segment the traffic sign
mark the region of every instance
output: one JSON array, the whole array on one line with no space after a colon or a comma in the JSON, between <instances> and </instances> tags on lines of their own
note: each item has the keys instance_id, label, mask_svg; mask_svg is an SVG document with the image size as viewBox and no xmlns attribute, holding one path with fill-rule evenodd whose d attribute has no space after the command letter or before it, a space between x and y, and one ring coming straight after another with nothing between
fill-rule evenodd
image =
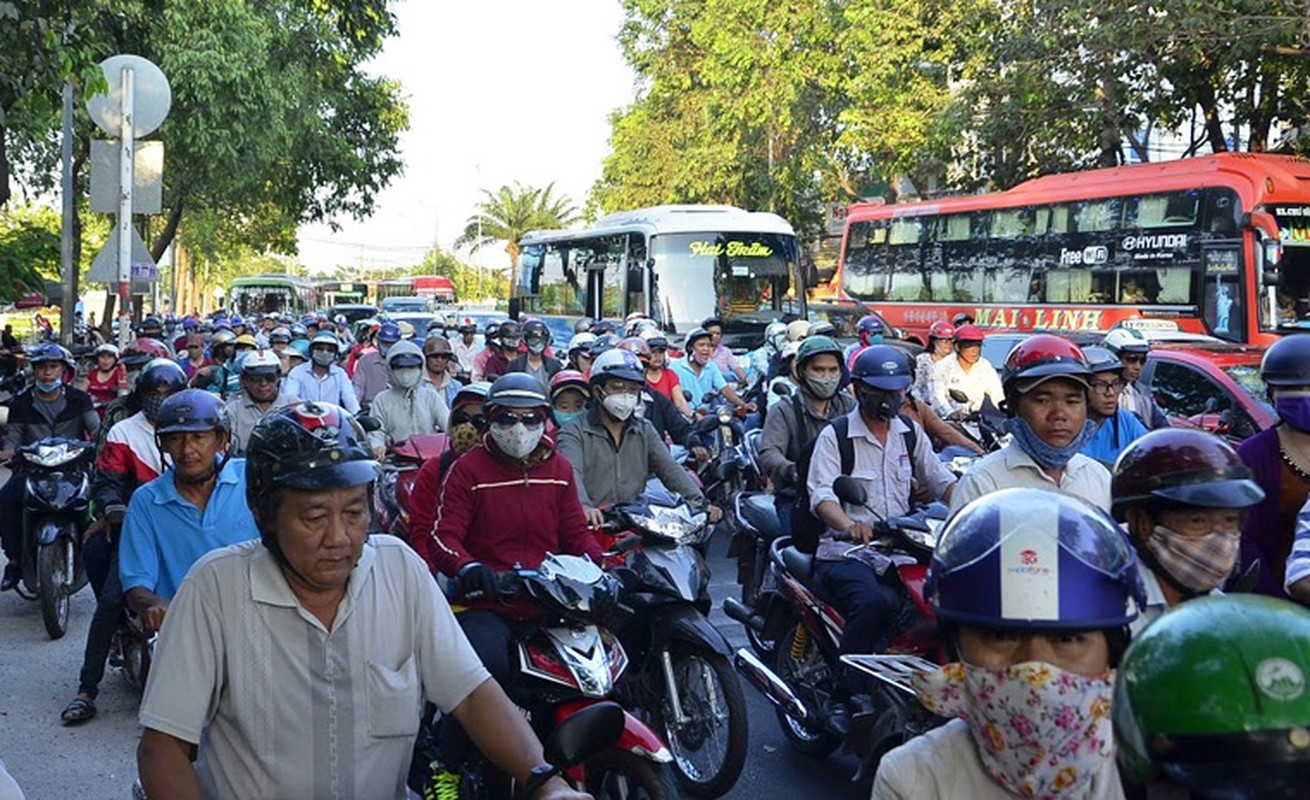
<instances>
[{"instance_id":1,"label":"traffic sign","mask_svg":"<svg viewBox=\"0 0 1310 800\"><path fill-rule=\"evenodd\" d=\"M151 140L135 143L132 201L131 209L134 214L159 214L162 207L162 173L164 153L163 141ZM91 143L90 204L92 212L115 213L119 210L120 168L119 162L121 149L117 142L94 139Z\"/></svg>"},{"instance_id":2,"label":"traffic sign","mask_svg":"<svg viewBox=\"0 0 1310 800\"><path fill-rule=\"evenodd\" d=\"M135 228L130 228L131 234L131 276L134 293L144 293L149 291L149 282L159 280L159 269ZM105 245L96 256L86 279L113 285L119 280L118 261L118 229L112 228Z\"/></svg>"},{"instance_id":3,"label":"traffic sign","mask_svg":"<svg viewBox=\"0 0 1310 800\"><path fill-rule=\"evenodd\" d=\"M133 70L132 125L132 138L142 137L156 130L166 117L171 106L171 89L165 76L157 66L145 58L134 55L116 55L103 60L100 65L106 77L109 88L107 93L94 95L87 100L87 108L94 122L108 135L117 137L121 134L123 94L121 74L124 69Z\"/></svg>"}]
</instances>

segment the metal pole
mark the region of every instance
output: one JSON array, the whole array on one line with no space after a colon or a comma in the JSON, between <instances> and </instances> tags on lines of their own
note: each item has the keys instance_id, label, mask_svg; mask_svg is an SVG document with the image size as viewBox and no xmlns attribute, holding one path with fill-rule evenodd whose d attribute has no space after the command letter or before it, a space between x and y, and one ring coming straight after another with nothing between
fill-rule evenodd
<instances>
[{"instance_id":1,"label":"metal pole","mask_svg":"<svg viewBox=\"0 0 1310 800\"><path fill-rule=\"evenodd\" d=\"M76 274L76 268L73 262L73 224L75 209L73 170L73 112L74 92L71 80L66 80L63 89L62 129L61 134L61 205L62 209L61 232L61 264L62 296L60 320L61 340L66 345L72 344L75 324L75 311L77 300L74 287Z\"/></svg>"},{"instance_id":2,"label":"metal pole","mask_svg":"<svg viewBox=\"0 0 1310 800\"><path fill-rule=\"evenodd\" d=\"M131 228L132 202L134 175L134 138L133 125L134 103L134 69L123 68L121 74L120 175L120 193L117 225L118 243L119 342L120 348L126 348L130 340L131 264L131 249L133 232Z\"/></svg>"}]
</instances>

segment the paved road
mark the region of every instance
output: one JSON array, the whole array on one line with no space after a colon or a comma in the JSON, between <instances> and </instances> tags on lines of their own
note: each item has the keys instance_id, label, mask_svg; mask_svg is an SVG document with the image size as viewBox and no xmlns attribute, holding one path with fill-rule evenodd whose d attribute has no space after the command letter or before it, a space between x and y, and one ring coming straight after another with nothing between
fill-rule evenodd
<instances>
[{"instance_id":1,"label":"paved road","mask_svg":"<svg viewBox=\"0 0 1310 800\"><path fill-rule=\"evenodd\" d=\"M134 747L140 730L134 718L139 698L128 688L121 674L111 669L102 685L97 718L78 728L64 728L58 721L59 712L75 693L85 636L95 604L88 588L74 598L70 632L59 641L48 640L35 605L11 592L0 595L0 732L0 757L32 800L79 798L86 800L124 800L135 775ZM752 688L745 686L751 729L747 764L741 780L726 797L730 800L757 800L790 796L821 797L831 800L862 800L868 795L848 782L855 765L852 758L836 755L820 763L791 751L781 733L770 705ZM735 645L746 645L741 628L717 611L724 597L736 592L734 563L724 556L725 541L715 541L711 550L712 590L717 604L713 620Z\"/></svg>"}]
</instances>

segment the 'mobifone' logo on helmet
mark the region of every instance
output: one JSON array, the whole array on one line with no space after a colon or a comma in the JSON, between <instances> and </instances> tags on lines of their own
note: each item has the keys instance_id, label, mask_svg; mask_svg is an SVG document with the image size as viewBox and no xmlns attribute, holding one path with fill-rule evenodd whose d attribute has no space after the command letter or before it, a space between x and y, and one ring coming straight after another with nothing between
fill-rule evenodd
<instances>
[{"instance_id":1,"label":"'mobifone' logo on helmet","mask_svg":"<svg viewBox=\"0 0 1310 800\"><path fill-rule=\"evenodd\" d=\"M1274 657L1261 661L1255 671L1256 683L1260 691L1271 698L1282 701L1295 700L1305 692L1305 677L1303 671L1295 663L1283 658Z\"/></svg>"},{"instance_id":2,"label":"'mobifone' logo on helmet","mask_svg":"<svg viewBox=\"0 0 1310 800\"><path fill-rule=\"evenodd\" d=\"M1020 553L1021 560L1021 564L1025 566L1036 566L1039 561L1038 553L1032 549L1025 549Z\"/></svg>"}]
</instances>

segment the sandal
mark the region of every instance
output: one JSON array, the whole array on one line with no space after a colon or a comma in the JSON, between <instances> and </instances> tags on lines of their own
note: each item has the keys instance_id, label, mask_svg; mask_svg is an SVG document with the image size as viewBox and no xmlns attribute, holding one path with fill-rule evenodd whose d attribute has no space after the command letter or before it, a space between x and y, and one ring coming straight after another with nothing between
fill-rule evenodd
<instances>
[{"instance_id":1,"label":"sandal","mask_svg":"<svg viewBox=\"0 0 1310 800\"><path fill-rule=\"evenodd\" d=\"M88 721L96 715L97 711L94 701L78 696L70 703L61 714L61 721L66 725L75 725Z\"/></svg>"}]
</instances>

